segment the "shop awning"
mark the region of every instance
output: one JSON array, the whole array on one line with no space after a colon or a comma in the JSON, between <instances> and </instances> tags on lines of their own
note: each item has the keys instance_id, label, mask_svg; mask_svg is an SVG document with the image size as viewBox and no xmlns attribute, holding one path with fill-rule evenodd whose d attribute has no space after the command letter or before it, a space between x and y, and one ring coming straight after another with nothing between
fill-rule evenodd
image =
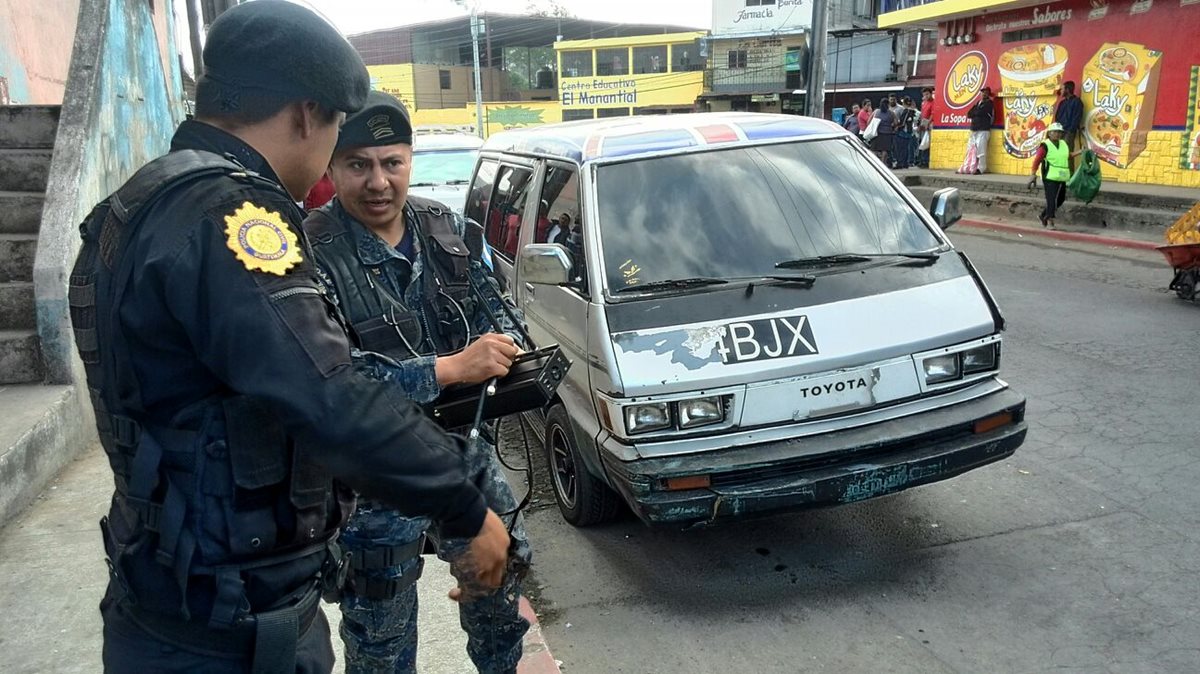
<instances>
[{"instance_id":1,"label":"shop awning","mask_svg":"<svg viewBox=\"0 0 1200 674\"><path fill-rule=\"evenodd\" d=\"M880 14L878 18L878 27L882 29L908 25L932 25L939 22L982 15L1025 7L1047 4L1045 0L937 0L916 6Z\"/></svg>"}]
</instances>

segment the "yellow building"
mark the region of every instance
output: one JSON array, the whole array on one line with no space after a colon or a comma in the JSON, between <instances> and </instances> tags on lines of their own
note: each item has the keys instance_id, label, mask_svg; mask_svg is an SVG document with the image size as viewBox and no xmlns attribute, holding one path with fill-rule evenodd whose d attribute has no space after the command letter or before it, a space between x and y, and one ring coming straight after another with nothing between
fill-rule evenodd
<instances>
[{"instance_id":1,"label":"yellow building","mask_svg":"<svg viewBox=\"0 0 1200 674\"><path fill-rule=\"evenodd\" d=\"M428 64L402 63L398 64L368 66L372 88L390 93L404 102L411 112L432 109L459 108L474 101L473 70L472 66L459 66ZM481 85L484 100L501 100L505 97L504 74L499 68L484 68L481 72Z\"/></svg>"},{"instance_id":2,"label":"yellow building","mask_svg":"<svg viewBox=\"0 0 1200 674\"><path fill-rule=\"evenodd\" d=\"M640 114L656 114L692 111L704 85L704 60L700 55L700 41L705 32L681 32L676 33L600 39L561 41L553 45L557 53L559 79L558 100L563 121Z\"/></svg>"},{"instance_id":3,"label":"yellow building","mask_svg":"<svg viewBox=\"0 0 1200 674\"><path fill-rule=\"evenodd\" d=\"M368 66L372 88L392 94L405 103L412 115L414 127L454 127L473 134L477 121L472 80L474 71L471 67L429 65L408 63ZM497 69L485 69L481 74L485 102L483 108L484 137L503 130L563 121L557 101L514 101L494 102L500 96L503 73Z\"/></svg>"}]
</instances>

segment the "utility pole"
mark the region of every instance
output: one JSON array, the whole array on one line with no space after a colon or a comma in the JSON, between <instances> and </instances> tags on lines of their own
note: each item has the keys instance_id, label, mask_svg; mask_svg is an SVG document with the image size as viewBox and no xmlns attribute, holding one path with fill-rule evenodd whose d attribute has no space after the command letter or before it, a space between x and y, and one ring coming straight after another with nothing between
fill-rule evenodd
<instances>
[{"instance_id":1,"label":"utility pole","mask_svg":"<svg viewBox=\"0 0 1200 674\"><path fill-rule=\"evenodd\" d=\"M478 16L477 10L473 5L471 15L471 29L474 65L474 77L477 131L480 138L485 138L483 115L479 38L481 20Z\"/></svg>"},{"instance_id":2,"label":"utility pole","mask_svg":"<svg viewBox=\"0 0 1200 674\"><path fill-rule=\"evenodd\" d=\"M811 29L812 41L810 49L810 75L808 83L805 109L807 116L824 118L824 107L825 69L828 37L827 22L827 12L829 0L814 0L812 25Z\"/></svg>"}]
</instances>

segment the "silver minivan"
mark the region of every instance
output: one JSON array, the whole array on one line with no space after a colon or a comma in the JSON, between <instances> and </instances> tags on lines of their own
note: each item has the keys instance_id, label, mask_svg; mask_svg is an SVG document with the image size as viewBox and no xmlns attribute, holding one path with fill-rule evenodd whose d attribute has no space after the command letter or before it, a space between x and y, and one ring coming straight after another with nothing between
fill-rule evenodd
<instances>
[{"instance_id":1,"label":"silver minivan","mask_svg":"<svg viewBox=\"0 0 1200 674\"><path fill-rule=\"evenodd\" d=\"M482 225L499 275L524 312L532 337L542 345L558 343L574 363L552 406L536 419L561 513L580 527L613 518L624 502L647 523L699 524L726 518L859 501L952 477L1011 455L1026 437L1025 398L999 377L1004 319L978 272L942 231L959 219L957 191L942 190L928 210L850 134L831 122L788 115L710 113L572 122L495 134L483 146L468 195L465 214Z\"/></svg>"},{"instance_id":2,"label":"silver minivan","mask_svg":"<svg viewBox=\"0 0 1200 674\"><path fill-rule=\"evenodd\" d=\"M413 145L413 164L409 188L409 194L431 199L446 205L458 213L462 212L473 167L476 163L479 149L484 142L476 135L448 130L417 128Z\"/></svg>"}]
</instances>

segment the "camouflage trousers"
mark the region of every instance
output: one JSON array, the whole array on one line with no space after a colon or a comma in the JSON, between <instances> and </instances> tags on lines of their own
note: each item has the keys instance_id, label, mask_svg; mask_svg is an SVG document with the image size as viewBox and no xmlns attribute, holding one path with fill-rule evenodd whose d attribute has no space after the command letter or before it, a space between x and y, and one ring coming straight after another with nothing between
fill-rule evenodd
<instances>
[{"instance_id":1,"label":"camouflage trousers","mask_svg":"<svg viewBox=\"0 0 1200 674\"><path fill-rule=\"evenodd\" d=\"M522 654L522 639L530 624L518 612L522 577L530 562L531 552L520 514L504 515L516 509L517 501L491 445L478 439L470 444L468 461L474 480L490 506L512 530L511 568L502 587L488 595L460 604L460 623L468 638L467 649L470 658L481 674L513 674ZM415 583L401 589L391 599L370 599L354 594L351 587L346 590L341 600L342 623L339 631L345 645L346 673L407 673L416 672L418 597ZM441 539L435 526L427 518L409 518L376 503L363 502L351 518L341 534L342 549L351 553L374 548L397 547L417 541L426 532L437 544L439 558L454 565L470 545L467 539ZM423 563L418 554L394 566L362 572L386 579L399 579Z\"/></svg>"}]
</instances>

